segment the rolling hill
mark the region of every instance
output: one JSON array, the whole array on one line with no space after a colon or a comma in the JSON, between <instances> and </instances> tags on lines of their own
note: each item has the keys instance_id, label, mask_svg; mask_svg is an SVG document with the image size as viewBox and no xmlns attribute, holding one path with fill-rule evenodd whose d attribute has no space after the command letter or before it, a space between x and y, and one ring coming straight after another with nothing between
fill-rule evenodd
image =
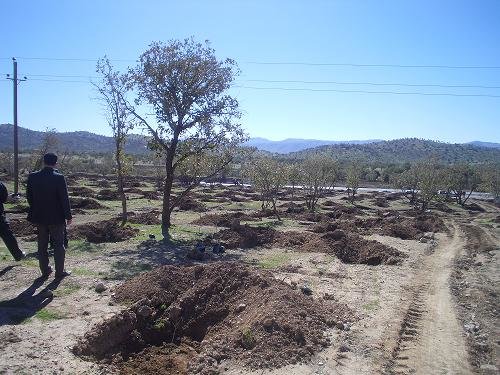
<instances>
[{"instance_id":1,"label":"rolling hill","mask_svg":"<svg viewBox=\"0 0 500 375\"><path fill-rule=\"evenodd\" d=\"M288 158L303 159L313 154L322 153L329 154L340 160L350 160L357 159L364 162L386 164L392 164L411 163L426 158L435 157L442 163L452 164L461 162L476 163L481 163L500 162L500 147L484 147L471 144L455 144L412 138L405 138L394 140L377 142L365 144L342 144L322 146L287 154Z\"/></svg>"},{"instance_id":2,"label":"rolling hill","mask_svg":"<svg viewBox=\"0 0 500 375\"><path fill-rule=\"evenodd\" d=\"M79 153L105 153L113 151L114 147L114 143L113 138L84 131L78 131L76 132L65 132L57 133L58 138L61 149L68 150ZM38 148L42 142L44 132L19 127L19 149L22 151L29 151ZM128 138L125 148L127 153L140 154L147 152L147 142L146 137L134 134ZM13 125L9 124L0 124L0 150L7 150L11 151L13 147L12 141L13 137Z\"/></svg>"},{"instance_id":3,"label":"rolling hill","mask_svg":"<svg viewBox=\"0 0 500 375\"><path fill-rule=\"evenodd\" d=\"M244 145L254 147L262 151L281 154L286 158L302 159L310 155L320 152L329 154L341 160L359 159L363 161L383 164L394 163L411 163L419 159L435 156L443 163L470 162L475 163L500 162L500 144L476 141L463 144L455 144L412 138L400 139L388 141L369 140L363 141L329 141L298 139L288 139L281 141L272 141L262 138L252 138ZM60 148L78 153L103 153L112 152L114 148L113 138L84 131L58 133ZM43 140L44 132L36 131L19 127L19 143L21 151L28 151L38 148ZM141 135L133 134L128 138L125 152L133 154L143 154L147 152L147 137ZM12 146L13 126L9 124L0 124L0 151L12 151Z\"/></svg>"}]
</instances>

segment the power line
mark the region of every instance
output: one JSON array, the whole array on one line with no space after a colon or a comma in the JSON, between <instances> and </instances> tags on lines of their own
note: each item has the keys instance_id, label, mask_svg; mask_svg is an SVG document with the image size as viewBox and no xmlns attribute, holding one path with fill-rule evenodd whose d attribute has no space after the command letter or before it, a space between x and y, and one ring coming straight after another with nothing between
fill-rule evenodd
<instances>
[{"instance_id":1,"label":"power line","mask_svg":"<svg viewBox=\"0 0 500 375\"><path fill-rule=\"evenodd\" d=\"M313 84L327 84L350 85L361 85L384 86L393 86L416 87L428 87L451 88L470 88L493 89L500 89L500 86L494 86L472 85L455 85L433 84L421 84L399 83L385 83L363 82L356 82L334 81L312 81L290 80L270 80L251 79L247 80L243 80L241 81L250 82L277 83L290 83Z\"/></svg>"},{"instance_id":2,"label":"power line","mask_svg":"<svg viewBox=\"0 0 500 375\"><path fill-rule=\"evenodd\" d=\"M443 93L436 93L414 92L385 91L376 91L354 90L327 89L294 88L272 87L265 87L243 86L232 86L235 87L248 89L265 90L295 91L325 92L353 93L374 94L383 94L406 95L412 95L435 96L442 96L465 97L481 97L500 98L500 95L480 94L465 94Z\"/></svg>"},{"instance_id":3,"label":"power line","mask_svg":"<svg viewBox=\"0 0 500 375\"><path fill-rule=\"evenodd\" d=\"M500 66L465 66L443 65L414 65L392 64L366 64L344 63L317 63L295 62L272 62L250 61L245 62L245 64L266 65L292 65L315 66L337 66L360 67L390 68L417 68L440 69L500 69Z\"/></svg>"},{"instance_id":4,"label":"power line","mask_svg":"<svg viewBox=\"0 0 500 375\"><path fill-rule=\"evenodd\" d=\"M500 95L482 94L467 94L445 93L412 92L390 91L377 91L355 90L329 89L298 88L274 87L261 87L240 85L236 84L231 87L258 90L268 90L291 91L314 92L327 92L350 93L375 94L407 95L434 96L466 97L477 97L500 98ZM90 83L90 80L86 81L82 80L73 80L53 79L33 78L29 81L55 82L76 83Z\"/></svg>"},{"instance_id":5,"label":"power line","mask_svg":"<svg viewBox=\"0 0 500 375\"><path fill-rule=\"evenodd\" d=\"M356 63L350 63L344 62L340 63L334 62L322 62L318 63L310 62L270 61L246 61L242 64L267 65L292 65L315 66L337 66L360 67L391 68L413 68L436 69L500 69L500 66L496 65L454 65L408 64L410 65L402 64L378 64ZM17 57L18 60L35 60L58 61L71 61L96 62L99 58L70 58L48 57ZM123 62L138 62L138 59L109 59L110 61ZM0 57L0 59L12 59L9 57Z\"/></svg>"},{"instance_id":6,"label":"power line","mask_svg":"<svg viewBox=\"0 0 500 375\"><path fill-rule=\"evenodd\" d=\"M36 60L55 61L59 61L72 62L70 61L79 62L96 62L100 59L98 58L66 58L46 57L16 57L16 59L21 60ZM138 62L138 60L136 59L109 59L109 61L120 62ZM12 59L10 58L4 57L0 57L0 59Z\"/></svg>"}]
</instances>

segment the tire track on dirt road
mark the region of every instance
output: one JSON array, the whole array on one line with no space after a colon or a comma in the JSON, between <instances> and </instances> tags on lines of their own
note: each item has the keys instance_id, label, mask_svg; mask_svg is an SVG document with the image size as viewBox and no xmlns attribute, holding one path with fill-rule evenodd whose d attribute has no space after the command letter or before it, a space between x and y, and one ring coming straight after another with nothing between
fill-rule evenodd
<instances>
[{"instance_id":1,"label":"tire track on dirt road","mask_svg":"<svg viewBox=\"0 0 500 375\"><path fill-rule=\"evenodd\" d=\"M450 236L446 238L436 247L434 252L424 259L413 289L412 300L402 322L396 346L393 351L392 356L385 369L385 374L420 374L424 375L437 374L451 374L456 375L472 373L468 360L465 341L452 298L449 281L455 257L461 252L465 244L463 233L459 230L457 224L453 222L450 226Z\"/></svg>"}]
</instances>

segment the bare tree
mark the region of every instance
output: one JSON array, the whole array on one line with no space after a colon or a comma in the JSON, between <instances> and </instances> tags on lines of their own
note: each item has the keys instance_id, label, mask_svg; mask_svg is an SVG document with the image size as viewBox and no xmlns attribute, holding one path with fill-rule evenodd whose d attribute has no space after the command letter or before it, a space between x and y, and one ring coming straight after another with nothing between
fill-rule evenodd
<instances>
[{"instance_id":1,"label":"bare tree","mask_svg":"<svg viewBox=\"0 0 500 375\"><path fill-rule=\"evenodd\" d=\"M59 145L59 141L56 129L46 128L42 140L42 142L39 149L35 151L32 155L33 158L30 164L31 166L31 170L38 170L41 168L44 155L49 152L57 152L57 150Z\"/></svg>"},{"instance_id":2,"label":"bare tree","mask_svg":"<svg viewBox=\"0 0 500 375\"><path fill-rule=\"evenodd\" d=\"M294 199L295 191L296 188L300 181L301 177L301 172L300 165L295 162L288 166L287 176L288 178L288 184L290 184L292 188L291 198Z\"/></svg>"},{"instance_id":3,"label":"bare tree","mask_svg":"<svg viewBox=\"0 0 500 375\"><path fill-rule=\"evenodd\" d=\"M129 104L129 108L142 126L148 130L152 138L153 149L164 154L166 176L163 189L162 232L165 239L169 239L169 229L171 225L171 213L187 194L204 179L215 175L224 169L234 158L236 146L246 139L239 123L234 122L240 117L237 100L226 93L238 72L235 62L229 59L222 61L218 60L208 42L196 43L192 38L181 41L172 41L167 44L159 42L153 43L148 50L141 55L138 66L130 72L129 76L138 95L135 104L148 106L154 112L155 122L141 112L138 108ZM192 180L176 198L172 200L172 187L176 170L187 158L199 158L210 152L216 161L204 175L193 176Z\"/></svg>"},{"instance_id":4,"label":"bare tree","mask_svg":"<svg viewBox=\"0 0 500 375\"><path fill-rule=\"evenodd\" d=\"M100 82L93 84L99 94L104 107L108 124L112 131L115 145L114 156L116 167L118 187L118 191L121 198L122 208L122 225L126 223L127 219L127 205L126 196L124 191L125 175L125 155L124 148L127 136L134 126L133 118L127 108L125 100L125 95L128 89L126 77L115 71L106 56L98 61L96 70L101 76Z\"/></svg>"},{"instance_id":5,"label":"bare tree","mask_svg":"<svg viewBox=\"0 0 500 375\"><path fill-rule=\"evenodd\" d=\"M315 210L318 200L323 196L325 192L333 189L338 175L338 169L336 161L332 158L326 155L316 155L303 161L301 165L301 179L302 185L306 198L306 206L311 211Z\"/></svg>"}]
</instances>

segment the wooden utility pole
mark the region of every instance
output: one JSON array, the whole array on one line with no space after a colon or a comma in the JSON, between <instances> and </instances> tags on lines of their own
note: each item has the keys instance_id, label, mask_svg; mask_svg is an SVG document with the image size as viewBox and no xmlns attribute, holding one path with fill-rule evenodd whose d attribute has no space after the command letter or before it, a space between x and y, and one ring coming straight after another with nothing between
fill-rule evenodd
<instances>
[{"instance_id":1,"label":"wooden utility pole","mask_svg":"<svg viewBox=\"0 0 500 375\"><path fill-rule=\"evenodd\" d=\"M13 78L7 77L13 81L13 115L14 139L14 195L19 195L19 161L18 138L18 127L17 104L17 86L19 82L27 80L25 76L22 80L17 78L17 62L15 58L12 58L13 62Z\"/></svg>"}]
</instances>

